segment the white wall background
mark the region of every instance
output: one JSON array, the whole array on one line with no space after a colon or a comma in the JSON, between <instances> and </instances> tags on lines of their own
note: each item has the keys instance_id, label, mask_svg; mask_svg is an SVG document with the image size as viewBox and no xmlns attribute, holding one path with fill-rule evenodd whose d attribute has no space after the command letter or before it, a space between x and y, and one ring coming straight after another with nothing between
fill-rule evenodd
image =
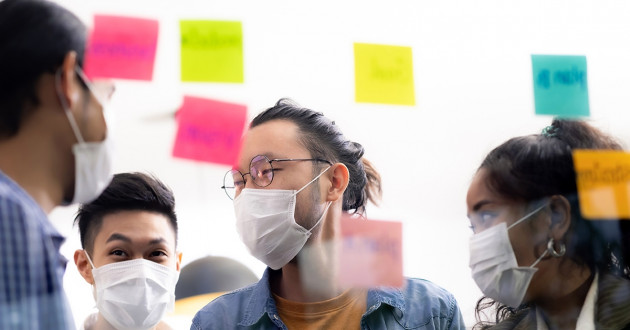
<instances>
[{"instance_id":1,"label":"white wall background","mask_svg":"<svg viewBox=\"0 0 630 330\"><path fill-rule=\"evenodd\" d=\"M509 137L539 132L552 118L534 116L530 53L587 55L592 124L616 135L629 146L630 66L629 56L630 2L614 0L567 1L515 1L493 0L463 1L271 1L58 0L90 24L94 12L160 19L160 34L153 82L119 81L111 109L115 116L114 134L118 145L115 171L141 171L154 173L174 190L180 224L179 242L184 264L207 255L227 256L242 261L260 276L265 266L249 255L235 233L232 205L219 187L226 167L171 158L176 127L173 115L185 93L248 105L250 118L282 97L290 97L306 106L323 112L338 123L349 138L364 144L367 154L383 175L384 194L381 206L367 208L370 218L402 221L404 233L404 270L405 276L427 278L455 294L468 325L474 324L474 305L480 294L468 269L468 244L469 234L464 195L476 169L486 153ZM239 20L243 23L245 84L181 83L179 77L179 19ZM354 103L354 41L409 46L413 48L416 106L392 106ZM76 207L55 209L50 218L68 238L61 252L70 259L64 280L77 322L81 322L93 305L90 286L81 279L72 260L73 250L80 248L77 230L72 224Z\"/></svg>"}]
</instances>

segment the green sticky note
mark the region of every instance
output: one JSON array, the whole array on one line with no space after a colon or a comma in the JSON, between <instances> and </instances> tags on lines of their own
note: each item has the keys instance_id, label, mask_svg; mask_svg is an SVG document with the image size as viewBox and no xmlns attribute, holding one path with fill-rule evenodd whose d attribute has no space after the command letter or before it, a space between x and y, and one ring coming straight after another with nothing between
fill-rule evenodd
<instances>
[{"instance_id":1,"label":"green sticky note","mask_svg":"<svg viewBox=\"0 0 630 330\"><path fill-rule=\"evenodd\" d=\"M535 110L536 114L545 115L552 115L560 117L584 117L590 115L587 76L587 65L585 56L534 55L532 55L533 82L534 86Z\"/></svg>"},{"instance_id":2,"label":"green sticky note","mask_svg":"<svg viewBox=\"0 0 630 330\"><path fill-rule=\"evenodd\" d=\"M354 43L355 65L355 94L356 102L407 105L415 105L415 96L411 47L358 43Z\"/></svg>"},{"instance_id":3,"label":"green sticky note","mask_svg":"<svg viewBox=\"0 0 630 330\"><path fill-rule=\"evenodd\" d=\"M181 20L180 24L181 40L181 80L188 82L217 82L240 83L244 82L242 30L241 22L231 21L187 20Z\"/></svg>"}]
</instances>

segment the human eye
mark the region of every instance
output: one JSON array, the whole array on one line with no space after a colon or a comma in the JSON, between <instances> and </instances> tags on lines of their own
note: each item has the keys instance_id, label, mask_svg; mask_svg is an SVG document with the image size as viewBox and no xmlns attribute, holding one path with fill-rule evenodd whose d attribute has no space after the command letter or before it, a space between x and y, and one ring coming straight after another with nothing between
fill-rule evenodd
<instances>
[{"instance_id":1,"label":"human eye","mask_svg":"<svg viewBox=\"0 0 630 330\"><path fill-rule=\"evenodd\" d=\"M122 258L127 257L128 255L124 250L120 249L114 249L108 254L115 257Z\"/></svg>"},{"instance_id":2,"label":"human eye","mask_svg":"<svg viewBox=\"0 0 630 330\"><path fill-rule=\"evenodd\" d=\"M490 222L491 222L498 216L498 212L490 210L487 210L479 212L479 216L478 216L482 224L484 224Z\"/></svg>"},{"instance_id":3,"label":"human eye","mask_svg":"<svg viewBox=\"0 0 630 330\"><path fill-rule=\"evenodd\" d=\"M168 257L168 255L165 251L161 250L157 250L150 253L150 257L154 258L167 257Z\"/></svg>"},{"instance_id":4,"label":"human eye","mask_svg":"<svg viewBox=\"0 0 630 330\"><path fill-rule=\"evenodd\" d=\"M241 179L239 180L235 180L234 182L234 186L235 188L240 189L244 187L246 182L245 180Z\"/></svg>"},{"instance_id":5,"label":"human eye","mask_svg":"<svg viewBox=\"0 0 630 330\"><path fill-rule=\"evenodd\" d=\"M268 169L264 169L260 172L260 176L266 176L272 174L274 171L274 169L270 168L266 168Z\"/></svg>"},{"instance_id":6,"label":"human eye","mask_svg":"<svg viewBox=\"0 0 630 330\"><path fill-rule=\"evenodd\" d=\"M470 224L469 228L475 233L480 229L482 230L490 226L495 220L499 214L499 212L494 210L481 210L474 213L470 218Z\"/></svg>"}]
</instances>

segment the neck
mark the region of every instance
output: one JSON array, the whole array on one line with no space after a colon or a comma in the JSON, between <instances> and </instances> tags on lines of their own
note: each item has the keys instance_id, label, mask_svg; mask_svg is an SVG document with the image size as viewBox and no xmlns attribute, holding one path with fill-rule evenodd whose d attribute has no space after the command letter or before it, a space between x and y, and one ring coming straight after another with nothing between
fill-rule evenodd
<instances>
[{"instance_id":1,"label":"neck","mask_svg":"<svg viewBox=\"0 0 630 330\"><path fill-rule=\"evenodd\" d=\"M575 329L577 321L586 297L592 283L594 274L589 269L584 269L562 277L562 284L558 283L552 283L559 285L559 294L554 297L547 297L543 301L535 303L542 311L553 329Z\"/></svg>"},{"instance_id":2,"label":"neck","mask_svg":"<svg viewBox=\"0 0 630 330\"><path fill-rule=\"evenodd\" d=\"M23 125L17 135L5 140L0 141L0 165L0 169L21 187L38 203L45 213L50 213L52 209L62 203L65 189L64 182L68 181L68 175L73 167L69 166L67 154L59 154L59 144L63 142L47 136L44 129L37 130L30 125ZM38 109L34 111L46 111L43 109Z\"/></svg>"},{"instance_id":3,"label":"neck","mask_svg":"<svg viewBox=\"0 0 630 330\"><path fill-rule=\"evenodd\" d=\"M115 330L115 329L99 312L97 318L97 319L93 326L90 330Z\"/></svg>"},{"instance_id":4,"label":"neck","mask_svg":"<svg viewBox=\"0 0 630 330\"><path fill-rule=\"evenodd\" d=\"M337 273L340 237L341 233L339 220L341 215L341 208L332 204L329 209L326 216L319 225L321 229L313 234L298 256L279 271L271 272L270 277L270 284L272 292L288 300L303 303L323 301L333 298L341 294L343 290L337 283Z\"/></svg>"}]
</instances>

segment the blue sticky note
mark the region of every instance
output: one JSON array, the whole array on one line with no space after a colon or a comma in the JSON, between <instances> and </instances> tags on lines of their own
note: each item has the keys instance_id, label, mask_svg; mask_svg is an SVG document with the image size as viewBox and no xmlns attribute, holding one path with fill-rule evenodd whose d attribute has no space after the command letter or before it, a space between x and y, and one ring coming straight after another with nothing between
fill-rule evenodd
<instances>
[{"instance_id":1,"label":"blue sticky note","mask_svg":"<svg viewBox=\"0 0 630 330\"><path fill-rule=\"evenodd\" d=\"M536 55L531 55L532 59L533 78L535 105L535 113L541 115L551 115L570 118L581 117L586 117L590 115L587 76L587 65L585 56Z\"/></svg>"}]
</instances>

